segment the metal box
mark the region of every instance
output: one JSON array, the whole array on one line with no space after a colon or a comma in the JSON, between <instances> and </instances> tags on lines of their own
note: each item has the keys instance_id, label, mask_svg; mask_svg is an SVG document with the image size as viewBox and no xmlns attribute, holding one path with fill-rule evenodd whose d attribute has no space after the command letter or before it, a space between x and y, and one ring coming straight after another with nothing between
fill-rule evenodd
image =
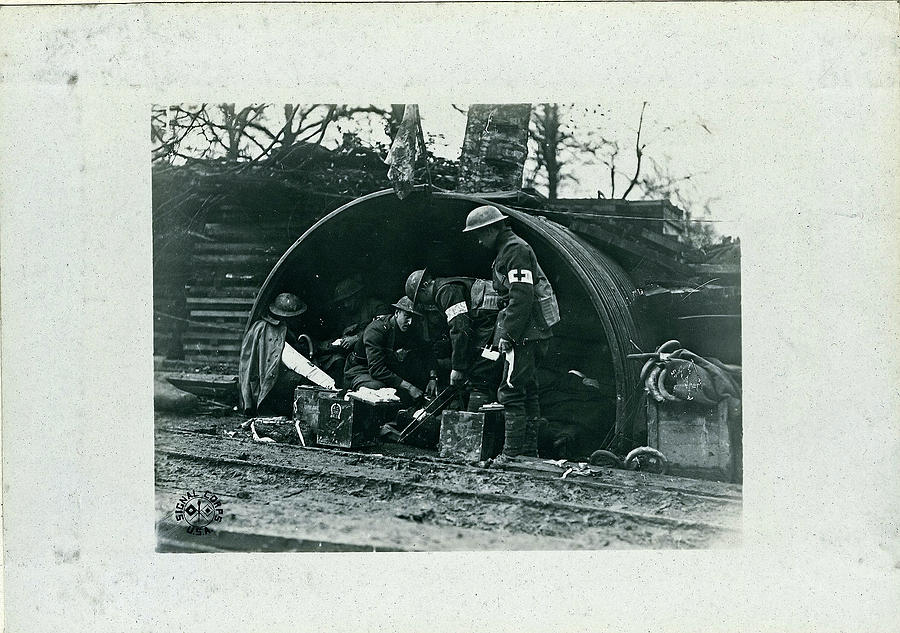
<instances>
[{"instance_id":1,"label":"metal box","mask_svg":"<svg viewBox=\"0 0 900 633\"><path fill-rule=\"evenodd\" d=\"M739 414L729 416L729 398L711 407L688 402L662 402L648 401L648 445L664 453L669 465L669 472L678 475L735 482L741 478L741 446Z\"/></svg>"},{"instance_id":2,"label":"metal box","mask_svg":"<svg viewBox=\"0 0 900 633\"><path fill-rule=\"evenodd\" d=\"M324 395L337 395L336 391L325 389L320 387L303 385L296 387L294 396L293 413L293 419L298 422L305 441L308 446L316 445L317 440L317 430L319 419L319 398Z\"/></svg>"},{"instance_id":3,"label":"metal box","mask_svg":"<svg viewBox=\"0 0 900 633\"><path fill-rule=\"evenodd\" d=\"M502 408L483 410L479 412L451 411L444 411L441 420L439 447L439 456L471 461L481 461L495 457L502 451L505 431L503 412Z\"/></svg>"},{"instance_id":4,"label":"metal box","mask_svg":"<svg viewBox=\"0 0 900 633\"><path fill-rule=\"evenodd\" d=\"M317 443L323 446L356 449L376 445L380 427L393 420L399 409L399 403L382 403L374 404L356 400L346 400L335 394L320 394L318 401L319 411Z\"/></svg>"},{"instance_id":5,"label":"metal box","mask_svg":"<svg viewBox=\"0 0 900 633\"><path fill-rule=\"evenodd\" d=\"M294 421L285 416L273 416L271 417L256 417L249 420L251 433L255 441L273 441L276 443L297 445L302 444L296 430Z\"/></svg>"}]
</instances>

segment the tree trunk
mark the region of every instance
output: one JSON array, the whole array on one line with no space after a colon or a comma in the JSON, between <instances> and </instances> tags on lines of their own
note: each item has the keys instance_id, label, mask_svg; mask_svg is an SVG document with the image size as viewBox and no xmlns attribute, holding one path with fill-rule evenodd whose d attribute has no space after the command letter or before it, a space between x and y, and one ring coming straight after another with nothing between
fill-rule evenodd
<instances>
[{"instance_id":1,"label":"tree trunk","mask_svg":"<svg viewBox=\"0 0 900 633\"><path fill-rule=\"evenodd\" d=\"M543 111L543 126L544 130L543 149L544 165L547 172L548 182L548 197L550 201L556 201L558 194L558 188L560 177L560 166L558 158L559 140L559 123L558 108L556 104L545 104Z\"/></svg>"},{"instance_id":2,"label":"tree trunk","mask_svg":"<svg viewBox=\"0 0 900 633\"><path fill-rule=\"evenodd\" d=\"M530 104L477 104L469 107L467 124L460 161L460 170L457 190L469 193L518 190L522 185L523 170L527 152L528 127L531 109Z\"/></svg>"},{"instance_id":3,"label":"tree trunk","mask_svg":"<svg viewBox=\"0 0 900 633\"><path fill-rule=\"evenodd\" d=\"M226 158L230 161L236 161L238 157L238 140L239 136L236 130L236 117L234 104L223 104L221 108L223 115L223 125L225 129L227 137L227 144L225 148L226 152Z\"/></svg>"}]
</instances>

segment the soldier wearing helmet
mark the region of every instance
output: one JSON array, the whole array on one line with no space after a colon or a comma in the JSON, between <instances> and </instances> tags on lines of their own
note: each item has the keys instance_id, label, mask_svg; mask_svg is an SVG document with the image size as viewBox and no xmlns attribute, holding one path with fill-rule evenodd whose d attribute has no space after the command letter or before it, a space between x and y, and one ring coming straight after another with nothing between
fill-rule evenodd
<instances>
[{"instance_id":1,"label":"soldier wearing helmet","mask_svg":"<svg viewBox=\"0 0 900 633\"><path fill-rule=\"evenodd\" d=\"M481 355L482 349L491 345L499 307L499 298L488 280L464 277L451 277L433 278L425 268L410 274L405 285L406 295L416 307L439 310L448 328L451 348L450 365L450 384L460 386L468 382L470 395L467 407L469 411L477 411L481 405L494 400L499 382L499 366Z\"/></svg>"},{"instance_id":2,"label":"soldier wearing helmet","mask_svg":"<svg viewBox=\"0 0 900 633\"><path fill-rule=\"evenodd\" d=\"M269 304L267 313L250 326L242 341L239 365L239 381L241 406L245 413L263 412L274 414L288 414L292 408L294 386L310 383L310 378L299 374L285 364L286 360L303 356L292 346L296 345L312 356L312 340L300 331L301 322L299 317L307 311L307 305L295 295L288 293L281 293ZM324 387L331 381L325 374L306 361L307 373L315 381L324 381ZM298 367L290 360L292 366Z\"/></svg>"},{"instance_id":3,"label":"soldier wearing helmet","mask_svg":"<svg viewBox=\"0 0 900 633\"><path fill-rule=\"evenodd\" d=\"M500 297L501 309L498 316L495 341L504 357L503 374L498 392L498 399L505 409L506 427L503 454L506 458L522 455L537 456L537 436L540 413L538 394L537 369L546 354L552 334L550 328L559 321L559 310L554 292L530 245L512 231L505 221L507 217L495 206L485 204L468 213L464 232L471 232L480 245L493 251L496 255L492 268L492 285Z\"/></svg>"},{"instance_id":4,"label":"soldier wearing helmet","mask_svg":"<svg viewBox=\"0 0 900 633\"><path fill-rule=\"evenodd\" d=\"M332 301L334 308L336 321L341 329L341 335L339 347L347 351L352 350L355 345L360 338L365 327L377 316L390 315L393 311L389 304L374 297L368 297L363 294L364 285L356 276L346 278L337 284Z\"/></svg>"},{"instance_id":5,"label":"soldier wearing helmet","mask_svg":"<svg viewBox=\"0 0 900 633\"><path fill-rule=\"evenodd\" d=\"M419 351L425 349L421 341L416 340L411 330L414 317L422 317L421 313L415 310L411 301L405 296L391 306L395 309L392 315L376 317L365 329L363 335L347 358L344 370L345 385L354 390L364 386L374 389L393 387L404 400L417 400L423 396L423 391L413 383L420 381L423 367L428 361L410 354L410 350ZM432 378L426 387L429 392L436 392L436 371L432 369Z\"/></svg>"},{"instance_id":6,"label":"soldier wearing helmet","mask_svg":"<svg viewBox=\"0 0 900 633\"><path fill-rule=\"evenodd\" d=\"M376 316L391 315L393 310L388 303L364 293L365 287L357 275L343 279L336 285L332 299L328 325L333 326L332 335L320 343L317 352L317 361L338 383L342 383L344 366L346 358L361 338L364 329Z\"/></svg>"}]
</instances>

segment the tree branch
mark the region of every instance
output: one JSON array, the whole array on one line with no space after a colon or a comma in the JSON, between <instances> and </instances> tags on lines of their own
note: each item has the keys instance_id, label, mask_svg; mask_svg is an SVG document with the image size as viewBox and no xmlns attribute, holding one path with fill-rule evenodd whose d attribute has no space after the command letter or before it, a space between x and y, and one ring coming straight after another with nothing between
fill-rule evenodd
<instances>
[{"instance_id":1,"label":"tree branch","mask_svg":"<svg viewBox=\"0 0 900 633\"><path fill-rule=\"evenodd\" d=\"M245 127L261 132L266 135L270 139L274 139L277 137L270 130L262 125L254 122L248 122Z\"/></svg>"},{"instance_id":2,"label":"tree branch","mask_svg":"<svg viewBox=\"0 0 900 633\"><path fill-rule=\"evenodd\" d=\"M250 161L248 163L253 163L258 161L267 156L283 136L290 134L291 137L295 137L297 133L290 131L293 121L293 119L299 109L299 104L293 108L292 112L288 113L288 106L285 106L285 117L286 121L284 126L279 130L277 134L273 135L269 133L272 140L268 147L264 148L262 153L258 156Z\"/></svg>"},{"instance_id":3,"label":"tree branch","mask_svg":"<svg viewBox=\"0 0 900 633\"><path fill-rule=\"evenodd\" d=\"M390 112L373 104L369 104L368 106L358 107L342 107L337 116L349 117L358 113L371 113L380 115L385 117L390 116ZM331 105L331 107L336 109L336 105Z\"/></svg>"},{"instance_id":4,"label":"tree branch","mask_svg":"<svg viewBox=\"0 0 900 633\"><path fill-rule=\"evenodd\" d=\"M201 113L205 111L206 103L201 105L200 109L193 113L188 113L191 119L181 136L171 141L167 142L161 137L160 138L162 145L154 151L154 155L153 159L157 159L168 154L178 154L176 150L177 147L196 125L197 120ZM186 112L179 107L177 111Z\"/></svg>"},{"instance_id":5,"label":"tree branch","mask_svg":"<svg viewBox=\"0 0 900 633\"><path fill-rule=\"evenodd\" d=\"M326 132L328 126L332 120L337 106L335 105L331 105L328 112L323 120L321 124L321 128L319 136L316 142L316 145L320 145L323 139Z\"/></svg>"},{"instance_id":6,"label":"tree branch","mask_svg":"<svg viewBox=\"0 0 900 633\"><path fill-rule=\"evenodd\" d=\"M644 101L642 107L636 138L635 148L637 160L634 176L632 178L630 183L621 197L624 201L637 183L640 173L643 150L645 146L641 146L640 142L640 138L644 113L647 103L648 102Z\"/></svg>"}]
</instances>

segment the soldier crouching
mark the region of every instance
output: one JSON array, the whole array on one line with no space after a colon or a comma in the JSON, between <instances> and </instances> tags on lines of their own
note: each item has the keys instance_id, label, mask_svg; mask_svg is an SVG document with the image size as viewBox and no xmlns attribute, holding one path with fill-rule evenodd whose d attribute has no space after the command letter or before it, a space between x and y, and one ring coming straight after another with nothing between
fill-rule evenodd
<instances>
[{"instance_id":1,"label":"soldier crouching","mask_svg":"<svg viewBox=\"0 0 900 633\"><path fill-rule=\"evenodd\" d=\"M421 399L425 392L414 383L424 383L424 377L431 371L426 390L431 393L436 392L436 371L432 367L424 344L413 337L411 331L414 316L422 316L413 307L412 303L406 296L391 306L395 308L393 315L377 317L368 325L347 358L344 370L345 385L352 389L363 387L377 389L388 387L396 389L400 398L408 403Z\"/></svg>"}]
</instances>

